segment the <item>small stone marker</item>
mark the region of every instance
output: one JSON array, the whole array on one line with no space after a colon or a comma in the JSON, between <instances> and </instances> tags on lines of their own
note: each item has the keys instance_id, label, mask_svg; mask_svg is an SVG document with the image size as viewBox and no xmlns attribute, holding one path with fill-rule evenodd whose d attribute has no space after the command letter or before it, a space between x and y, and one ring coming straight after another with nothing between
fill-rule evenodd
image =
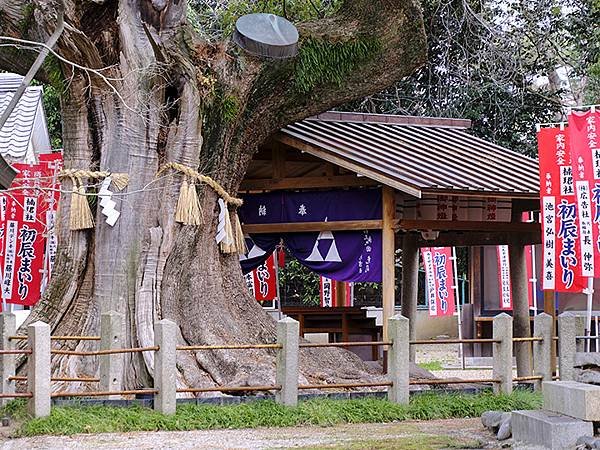
<instances>
[{"instance_id":1,"label":"small stone marker","mask_svg":"<svg viewBox=\"0 0 600 450\"><path fill-rule=\"evenodd\" d=\"M551 382L543 382L544 409L560 413L583 420L592 421L600 421L600 386L593 385L572 381L555 381Z\"/></svg>"}]
</instances>

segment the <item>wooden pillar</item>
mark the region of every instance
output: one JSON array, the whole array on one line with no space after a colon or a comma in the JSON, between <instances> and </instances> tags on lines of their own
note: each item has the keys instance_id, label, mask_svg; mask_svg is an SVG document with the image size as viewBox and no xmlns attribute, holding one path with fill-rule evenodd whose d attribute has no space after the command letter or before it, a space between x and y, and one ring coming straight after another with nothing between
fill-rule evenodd
<instances>
[{"instance_id":1,"label":"wooden pillar","mask_svg":"<svg viewBox=\"0 0 600 450\"><path fill-rule=\"evenodd\" d=\"M544 290L544 312L548 314L552 317L552 321L553 325L552 330L552 336L557 336L557 320L555 302L555 291L551 290ZM557 350L556 341L552 340L551 347L551 363L552 373L555 374L557 365Z\"/></svg>"},{"instance_id":2,"label":"wooden pillar","mask_svg":"<svg viewBox=\"0 0 600 450\"><path fill-rule=\"evenodd\" d=\"M345 307L346 305L346 283L342 281L338 281L336 280L334 281L335 285L335 292L336 294L334 304L337 307Z\"/></svg>"},{"instance_id":3,"label":"wooden pillar","mask_svg":"<svg viewBox=\"0 0 600 450\"><path fill-rule=\"evenodd\" d=\"M409 319L409 334L410 340L416 340L416 323L417 313L418 289L419 249L417 245L417 235L406 233L403 238L402 251L402 315ZM415 363L415 346L410 346L410 361Z\"/></svg>"},{"instance_id":4,"label":"wooden pillar","mask_svg":"<svg viewBox=\"0 0 600 450\"><path fill-rule=\"evenodd\" d=\"M531 337L528 295L528 282L526 259L526 249L524 245L520 244L511 244L509 247L509 252L511 283L513 299L513 315L514 337ZM530 341L515 344L515 354L517 365L517 376L528 376L532 375L531 345Z\"/></svg>"},{"instance_id":5,"label":"wooden pillar","mask_svg":"<svg viewBox=\"0 0 600 450\"><path fill-rule=\"evenodd\" d=\"M391 187L384 186L382 189L382 293L383 315L383 337L386 342L388 339L388 319L394 315L395 311L395 232L394 228L395 214L395 208L396 204L394 191Z\"/></svg>"}]
</instances>

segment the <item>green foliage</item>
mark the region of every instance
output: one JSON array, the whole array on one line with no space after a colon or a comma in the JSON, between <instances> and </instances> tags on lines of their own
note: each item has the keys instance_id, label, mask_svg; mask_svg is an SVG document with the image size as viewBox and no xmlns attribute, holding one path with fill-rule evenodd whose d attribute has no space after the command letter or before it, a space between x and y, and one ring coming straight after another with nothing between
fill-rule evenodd
<instances>
[{"instance_id":1,"label":"green foliage","mask_svg":"<svg viewBox=\"0 0 600 450\"><path fill-rule=\"evenodd\" d=\"M47 124L51 140L51 145L53 149L58 149L63 147L62 142L62 122L60 102L60 91L52 85L45 85L43 93L43 103L46 116Z\"/></svg>"},{"instance_id":2,"label":"green foliage","mask_svg":"<svg viewBox=\"0 0 600 450\"><path fill-rule=\"evenodd\" d=\"M354 40L343 42L331 42L310 38L303 41L300 48L296 67L295 80L296 89L301 93L308 92L318 85L325 84L332 84L339 87L344 83L349 73L358 66L364 64L375 57L380 50L381 44L377 38L366 37L359 40Z\"/></svg>"},{"instance_id":3,"label":"green foliage","mask_svg":"<svg viewBox=\"0 0 600 450\"><path fill-rule=\"evenodd\" d=\"M18 23L18 28L23 32L24 36L28 36L28 31L32 26L34 22L34 16L35 6L32 2L28 2L23 6L22 11L22 17Z\"/></svg>"},{"instance_id":4,"label":"green foliage","mask_svg":"<svg viewBox=\"0 0 600 450\"><path fill-rule=\"evenodd\" d=\"M293 408L281 406L271 401L260 401L236 405L220 406L187 404L178 406L176 414L172 416L165 416L152 410L137 406L124 408L99 406L79 407L53 407L50 417L25 420L17 431L18 435L29 436L44 434L65 435L80 433L122 432L166 430L171 431L180 431L202 429L274 427L306 425L329 426L346 423L364 423L387 422L416 419L425 420L452 418L477 417L487 410L510 411L516 409L538 409L541 405L541 397L539 393L519 390L510 395L476 394L444 394L428 393L411 397L410 405L397 405L382 399L367 398L352 400L319 399L300 402L298 406ZM3 411L14 416L25 417L25 402L11 402Z\"/></svg>"},{"instance_id":5,"label":"green foliage","mask_svg":"<svg viewBox=\"0 0 600 450\"><path fill-rule=\"evenodd\" d=\"M239 113L240 107L240 103L237 97L231 95L227 95L222 98L221 103L221 111L223 119L227 122L232 122Z\"/></svg>"},{"instance_id":6,"label":"green foliage","mask_svg":"<svg viewBox=\"0 0 600 450\"><path fill-rule=\"evenodd\" d=\"M318 274L312 271L303 265L296 259L291 259L286 262L285 267L280 268L278 273L279 281L284 293L283 297L288 301L300 301L308 306L319 306L320 302L319 284L320 282Z\"/></svg>"},{"instance_id":7,"label":"green foliage","mask_svg":"<svg viewBox=\"0 0 600 450\"><path fill-rule=\"evenodd\" d=\"M208 0L191 0L188 5L188 19L194 28L204 36L212 39L216 39L231 35L236 21L240 16L253 13L271 13L288 18L291 22L299 22L328 16L334 13L342 3L342 0L288 0L284 3L280 0L235 0L224 2L216 2Z\"/></svg>"}]
</instances>

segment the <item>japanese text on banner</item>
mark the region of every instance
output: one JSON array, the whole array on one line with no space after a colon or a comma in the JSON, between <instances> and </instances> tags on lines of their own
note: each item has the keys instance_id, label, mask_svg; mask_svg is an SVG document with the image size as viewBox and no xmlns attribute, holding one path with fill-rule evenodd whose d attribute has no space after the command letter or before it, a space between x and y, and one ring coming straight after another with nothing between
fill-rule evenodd
<instances>
[{"instance_id":1,"label":"japanese text on banner","mask_svg":"<svg viewBox=\"0 0 600 450\"><path fill-rule=\"evenodd\" d=\"M600 150L598 146L598 126L600 126L600 118L598 113L594 111L589 111L584 113L574 112L568 116L568 135L571 153L571 158L576 190L580 235L580 243L582 262L579 268L582 276L589 277L600 276Z\"/></svg>"},{"instance_id":2,"label":"japanese text on banner","mask_svg":"<svg viewBox=\"0 0 600 450\"><path fill-rule=\"evenodd\" d=\"M452 264L452 249L448 247L421 248L423 262L425 270L426 288L426 294L429 311L429 316L438 316L453 315L455 311L455 303L454 280Z\"/></svg>"}]
</instances>

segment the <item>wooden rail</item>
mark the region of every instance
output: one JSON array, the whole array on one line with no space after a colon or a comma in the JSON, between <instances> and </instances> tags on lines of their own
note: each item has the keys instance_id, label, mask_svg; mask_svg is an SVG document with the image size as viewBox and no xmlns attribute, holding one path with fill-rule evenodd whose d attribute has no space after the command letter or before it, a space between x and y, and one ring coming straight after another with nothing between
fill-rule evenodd
<instances>
[{"instance_id":1,"label":"wooden rail","mask_svg":"<svg viewBox=\"0 0 600 450\"><path fill-rule=\"evenodd\" d=\"M541 337L514 337L513 340L513 342L539 342L543 341L543 338Z\"/></svg>"},{"instance_id":2,"label":"wooden rail","mask_svg":"<svg viewBox=\"0 0 600 450\"><path fill-rule=\"evenodd\" d=\"M498 383L501 381L498 379L462 379L458 380L454 379L419 379L415 380L410 380L409 383L411 385L432 385L455 384L462 384L485 383Z\"/></svg>"},{"instance_id":3,"label":"wooden rail","mask_svg":"<svg viewBox=\"0 0 600 450\"><path fill-rule=\"evenodd\" d=\"M99 396L122 395L147 394L157 394L160 392L156 389L141 389L137 390L132 390L110 391L101 391L79 392L71 392L63 391L50 394L52 398L61 397L88 397Z\"/></svg>"},{"instance_id":4,"label":"wooden rail","mask_svg":"<svg viewBox=\"0 0 600 450\"><path fill-rule=\"evenodd\" d=\"M71 340L84 341L97 341L101 340L100 336L51 336L51 340L63 340L67 341ZM22 335L15 335L13 336L9 336L8 340L26 340L28 336Z\"/></svg>"},{"instance_id":5,"label":"wooden rail","mask_svg":"<svg viewBox=\"0 0 600 450\"><path fill-rule=\"evenodd\" d=\"M176 392L181 393L191 393L214 392L220 391L224 392L231 391L229 392L252 391L260 391L281 390L281 386L277 385L260 385L256 386L219 386L203 388L181 388L176 390Z\"/></svg>"},{"instance_id":6,"label":"wooden rail","mask_svg":"<svg viewBox=\"0 0 600 450\"><path fill-rule=\"evenodd\" d=\"M97 378L73 377L51 377L51 381L77 382L99 382L101 379ZM25 376L12 376L7 378L10 381L26 381L29 379Z\"/></svg>"},{"instance_id":7,"label":"wooden rail","mask_svg":"<svg viewBox=\"0 0 600 450\"><path fill-rule=\"evenodd\" d=\"M13 350L0 350L0 355L12 355L27 354L27 355L32 353L32 350L30 349L25 349L21 350L15 349Z\"/></svg>"},{"instance_id":8,"label":"wooden rail","mask_svg":"<svg viewBox=\"0 0 600 450\"><path fill-rule=\"evenodd\" d=\"M228 350L251 349L281 349L283 345L279 344L233 344L231 345L211 345L181 346L177 346L176 349L178 351L189 351L212 350Z\"/></svg>"},{"instance_id":9,"label":"wooden rail","mask_svg":"<svg viewBox=\"0 0 600 450\"><path fill-rule=\"evenodd\" d=\"M513 377L513 382L525 381L538 380L542 380L543 378L543 376L524 376L520 377Z\"/></svg>"},{"instance_id":10,"label":"wooden rail","mask_svg":"<svg viewBox=\"0 0 600 450\"><path fill-rule=\"evenodd\" d=\"M29 392L25 393L0 393L0 398L29 398L33 397L33 394Z\"/></svg>"},{"instance_id":11,"label":"wooden rail","mask_svg":"<svg viewBox=\"0 0 600 450\"><path fill-rule=\"evenodd\" d=\"M371 387L392 386L393 383L389 381L385 382L371 383L344 383L322 384L318 384L298 385L298 389L336 389L364 387Z\"/></svg>"},{"instance_id":12,"label":"wooden rail","mask_svg":"<svg viewBox=\"0 0 600 450\"><path fill-rule=\"evenodd\" d=\"M127 353L137 353L149 351L158 351L160 346L152 346L150 347L129 348L119 349L112 349L93 351L85 351L63 350L51 350L51 354L65 355L78 356L97 356L114 354Z\"/></svg>"}]
</instances>

